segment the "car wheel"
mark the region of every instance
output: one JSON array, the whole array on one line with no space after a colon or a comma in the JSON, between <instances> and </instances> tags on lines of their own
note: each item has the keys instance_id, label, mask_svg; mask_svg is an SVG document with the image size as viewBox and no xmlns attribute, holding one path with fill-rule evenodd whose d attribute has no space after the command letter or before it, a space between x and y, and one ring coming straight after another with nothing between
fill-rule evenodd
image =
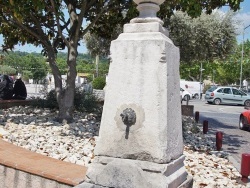
<instances>
[{"instance_id":1,"label":"car wheel","mask_svg":"<svg viewBox=\"0 0 250 188\"><path fill-rule=\"evenodd\" d=\"M199 99L199 95L197 94L195 94L194 97L195 99Z\"/></svg>"},{"instance_id":2,"label":"car wheel","mask_svg":"<svg viewBox=\"0 0 250 188\"><path fill-rule=\"evenodd\" d=\"M190 100L190 99L189 95L185 95L184 98L185 101Z\"/></svg>"},{"instance_id":3,"label":"car wheel","mask_svg":"<svg viewBox=\"0 0 250 188\"><path fill-rule=\"evenodd\" d=\"M250 107L250 100L246 100L244 104L246 108L247 107Z\"/></svg>"},{"instance_id":4,"label":"car wheel","mask_svg":"<svg viewBox=\"0 0 250 188\"><path fill-rule=\"evenodd\" d=\"M214 104L217 105L221 104L221 100L219 98L215 98L217 99L214 99Z\"/></svg>"},{"instance_id":5,"label":"car wheel","mask_svg":"<svg viewBox=\"0 0 250 188\"><path fill-rule=\"evenodd\" d=\"M242 115L241 114L239 121L239 129L244 130L246 129L245 124L246 124L246 120L244 116Z\"/></svg>"}]
</instances>

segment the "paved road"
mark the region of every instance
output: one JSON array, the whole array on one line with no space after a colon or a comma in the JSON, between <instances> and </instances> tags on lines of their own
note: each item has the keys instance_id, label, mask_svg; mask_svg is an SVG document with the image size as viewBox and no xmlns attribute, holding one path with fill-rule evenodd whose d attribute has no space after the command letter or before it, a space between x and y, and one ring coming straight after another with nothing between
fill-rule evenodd
<instances>
[{"instance_id":1,"label":"paved road","mask_svg":"<svg viewBox=\"0 0 250 188\"><path fill-rule=\"evenodd\" d=\"M232 157L236 160L237 164L235 165L239 171L240 167L239 166L241 162L241 153L250 153L250 131L243 131L238 128L239 116L240 113L245 110L243 106L219 105L220 106L208 104L204 101L198 100L192 100L189 104L194 106L194 111L200 111L200 123L203 123L204 120L208 120L209 128L208 134L215 142L215 136L217 131L223 131L223 144L222 149L227 152L231 154Z\"/></svg>"}]
</instances>

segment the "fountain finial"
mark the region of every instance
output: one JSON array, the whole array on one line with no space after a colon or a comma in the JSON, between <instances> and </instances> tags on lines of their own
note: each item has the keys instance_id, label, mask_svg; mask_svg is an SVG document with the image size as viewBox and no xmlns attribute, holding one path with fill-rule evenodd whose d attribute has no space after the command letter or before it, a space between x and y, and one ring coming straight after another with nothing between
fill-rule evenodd
<instances>
[{"instance_id":1,"label":"fountain finial","mask_svg":"<svg viewBox=\"0 0 250 188\"><path fill-rule=\"evenodd\" d=\"M163 3L166 0L134 0L134 1L138 6L137 5L137 9L139 12L139 17L135 18L130 21L132 23L138 23L155 22L160 22L158 23L163 24L162 20L157 17L156 14L160 9L159 5Z\"/></svg>"}]
</instances>

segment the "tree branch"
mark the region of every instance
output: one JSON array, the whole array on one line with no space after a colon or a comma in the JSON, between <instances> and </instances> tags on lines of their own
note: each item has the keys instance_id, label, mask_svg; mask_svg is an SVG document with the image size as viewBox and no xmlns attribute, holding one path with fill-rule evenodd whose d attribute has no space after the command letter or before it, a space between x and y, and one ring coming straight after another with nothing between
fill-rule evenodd
<instances>
[{"instance_id":1,"label":"tree branch","mask_svg":"<svg viewBox=\"0 0 250 188\"><path fill-rule=\"evenodd\" d=\"M85 0L82 4L81 9L81 11L79 15L78 16L78 23L76 29L76 36L79 36L80 32L80 28L82 27L83 18L85 14L86 10L87 3ZM93 0L89 3L94 2L95 2L95 0ZM78 41L78 38L74 39L77 40L77 41L74 42L78 42Z\"/></svg>"},{"instance_id":2,"label":"tree branch","mask_svg":"<svg viewBox=\"0 0 250 188\"><path fill-rule=\"evenodd\" d=\"M46 46L48 44L46 43L45 43L43 38L41 36L43 35L39 35L37 32L37 31L34 30L28 27L27 27L23 24L18 21L19 20L15 18L13 14L12 17L14 18L9 17L9 20L4 17L2 17L6 22L7 23L8 23L14 27L16 27L17 24L18 26L18 27L32 35L33 37L40 41L41 41L42 44ZM43 31L42 34L44 34Z\"/></svg>"},{"instance_id":3,"label":"tree branch","mask_svg":"<svg viewBox=\"0 0 250 188\"><path fill-rule=\"evenodd\" d=\"M114 0L110 0L108 4L104 7L101 9L100 13L96 15L95 19L93 20L92 21L84 30L82 34L83 37L88 31L90 27L91 28L98 20L103 14L109 10L113 9L109 7L111 6L113 2L115 2Z\"/></svg>"},{"instance_id":4,"label":"tree branch","mask_svg":"<svg viewBox=\"0 0 250 188\"><path fill-rule=\"evenodd\" d=\"M53 12L56 18L56 22L58 30L59 35L60 35L67 46L68 47L69 47L69 43L63 34L62 31L59 18L56 11L55 6L54 0L50 0L52 6Z\"/></svg>"}]
</instances>

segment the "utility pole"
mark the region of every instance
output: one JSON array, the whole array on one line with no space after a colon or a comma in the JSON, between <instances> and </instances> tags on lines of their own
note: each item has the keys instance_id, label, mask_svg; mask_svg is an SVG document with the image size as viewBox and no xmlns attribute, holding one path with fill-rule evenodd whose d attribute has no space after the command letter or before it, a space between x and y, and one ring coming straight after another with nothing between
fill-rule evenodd
<instances>
[{"instance_id":1,"label":"utility pole","mask_svg":"<svg viewBox=\"0 0 250 188\"><path fill-rule=\"evenodd\" d=\"M203 69L202 67L202 63L201 61L200 70L200 99L202 99L202 71L206 69Z\"/></svg>"}]
</instances>

